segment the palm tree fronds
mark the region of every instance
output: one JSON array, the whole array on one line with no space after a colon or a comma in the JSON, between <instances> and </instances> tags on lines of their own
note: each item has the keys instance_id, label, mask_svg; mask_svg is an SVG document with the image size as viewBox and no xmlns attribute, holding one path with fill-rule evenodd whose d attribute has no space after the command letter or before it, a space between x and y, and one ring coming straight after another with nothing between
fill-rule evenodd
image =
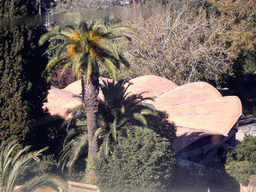
<instances>
[{"instance_id":1,"label":"palm tree fronds","mask_svg":"<svg viewBox=\"0 0 256 192\"><path fill-rule=\"evenodd\" d=\"M111 33L107 33L103 35L103 37L111 40L119 38L125 38L129 41L132 41L132 38L130 36L126 35L114 35Z\"/></svg>"},{"instance_id":2,"label":"palm tree fronds","mask_svg":"<svg viewBox=\"0 0 256 192\"><path fill-rule=\"evenodd\" d=\"M64 35L60 34L56 34L58 35L55 35L51 37L50 37L48 41L62 40L64 40L64 41L68 39L68 37Z\"/></svg>"},{"instance_id":3,"label":"palm tree fronds","mask_svg":"<svg viewBox=\"0 0 256 192\"><path fill-rule=\"evenodd\" d=\"M93 140L97 138L96 137L100 136L98 135L102 133L104 129L101 127L97 129L94 134Z\"/></svg>"},{"instance_id":4,"label":"palm tree fronds","mask_svg":"<svg viewBox=\"0 0 256 192\"><path fill-rule=\"evenodd\" d=\"M126 59L122 53L119 53L120 62L124 64L126 68L130 71L131 69L129 61Z\"/></svg>"},{"instance_id":5,"label":"palm tree fronds","mask_svg":"<svg viewBox=\"0 0 256 192\"><path fill-rule=\"evenodd\" d=\"M45 55L57 49L58 47L59 49L59 45L54 45L56 46L53 46L47 49L43 54L44 55Z\"/></svg>"},{"instance_id":6,"label":"palm tree fronds","mask_svg":"<svg viewBox=\"0 0 256 192\"><path fill-rule=\"evenodd\" d=\"M83 31L88 31L89 30L88 25L86 22L82 22L78 20L77 22L78 28L79 30L85 32Z\"/></svg>"},{"instance_id":7,"label":"palm tree fronds","mask_svg":"<svg viewBox=\"0 0 256 192\"><path fill-rule=\"evenodd\" d=\"M14 186L15 183L20 174L23 174L26 169L27 169L30 162L34 160L34 158L42 154L42 152L48 149L48 147L47 147L37 151L28 153L19 157L13 165L11 170L8 176L8 182L6 186L6 191L10 191L11 192L13 190Z\"/></svg>"},{"instance_id":8,"label":"palm tree fronds","mask_svg":"<svg viewBox=\"0 0 256 192\"><path fill-rule=\"evenodd\" d=\"M72 62L70 61L68 62L66 62L62 67L60 78L62 78L67 69L72 65Z\"/></svg>"},{"instance_id":9,"label":"palm tree fronds","mask_svg":"<svg viewBox=\"0 0 256 192\"><path fill-rule=\"evenodd\" d=\"M102 50L104 50L106 52L112 53L115 58L115 59L119 60L119 55L118 53L116 44L114 42L107 39L103 39L105 38L101 39L98 43Z\"/></svg>"},{"instance_id":10,"label":"palm tree fronds","mask_svg":"<svg viewBox=\"0 0 256 192\"><path fill-rule=\"evenodd\" d=\"M92 28L92 30L96 31L94 30L99 30L103 32L104 34L107 30L107 28L105 24L105 21L101 19L98 20L97 20L93 23Z\"/></svg>"},{"instance_id":11,"label":"palm tree fronds","mask_svg":"<svg viewBox=\"0 0 256 192\"><path fill-rule=\"evenodd\" d=\"M143 115L157 115L156 112L148 108L144 109L143 109L139 112Z\"/></svg>"},{"instance_id":12,"label":"palm tree fronds","mask_svg":"<svg viewBox=\"0 0 256 192\"><path fill-rule=\"evenodd\" d=\"M49 39L57 34L55 31L54 31L47 33L41 36L39 40L38 44L41 46L46 43L46 41L50 40Z\"/></svg>"},{"instance_id":13,"label":"palm tree fronds","mask_svg":"<svg viewBox=\"0 0 256 192\"><path fill-rule=\"evenodd\" d=\"M60 168L60 166L62 167L62 171L64 171L65 167L69 168L70 172L74 163L78 157L82 149L87 145L88 139L87 132L84 131L84 132L73 139L65 145L62 151L61 150L61 154L58 165Z\"/></svg>"},{"instance_id":14,"label":"palm tree fronds","mask_svg":"<svg viewBox=\"0 0 256 192\"><path fill-rule=\"evenodd\" d=\"M116 77L116 74L115 67L111 61L107 58L105 58L104 62L104 66L108 69L107 70L113 79L117 78Z\"/></svg>"},{"instance_id":15,"label":"palm tree fronds","mask_svg":"<svg viewBox=\"0 0 256 192\"><path fill-rule=\"evenodd\" d=\"M125 25L116 24L109 26L107 30L107 33L114 33L120 31L133 31L131 32L135 31L134 28L128 25Z\"/></svg>"},{"instance_id":16,"label":"palm tree fronds","mask_svg":"<svg viewBox=\"0 0 256 192\"><path fill-rule=\"evenodd\" d=\"M74 76L75 74L78 79L79 79L80 73L81 68L84 62L82 59L83 55L82 51L81 53L77 53L76 57L73 61L72 69Z\"/></svg>"},{"instance_id":17,"label":"palm tree fronds","mask_svg":"<svg viewBox=\"0 0 256 192\"><path fill-rule=\"evenodd\" d=\"M45 175L37 176L33 177L32 179L25 183L24 187L22 188L22 192L32 192L39 188L44 186L48 186L52 187L53 185L57 190L60 186L64 192L67 192L68 186L67 188L67 183L62 180L59 176L52 174L43 174Z\"/></svg>"},{"instance_id":18,"label":"palm tree fronds","mask_svg":"<svg viewBox=\"0 0 256 192\"><path fill-rule=\"evenodd\" d=\"M47 65L45 69L42 74L42 76L44 76L47 70L52 70L53 66L54 67L62 61L65 60L66 60L70 57L68 55L64 55L61 57L54 57Z\"/></svg>"},{"instance_id":19,"label":"palm tree fronds","mask_svg":"<svg viewBox=\"0 0 256 192\"><path fill-rule=\"evenodd\" d=\"M104 135L104 139L100 150L102 150L100 151L104 150L105 155L108 155L108 149L109 139L110 133L108 133Z\"/></svg>"},{"instance_id":20,"label":"palm tree fronds","mask_svg":"<svg viewBox=\"0 0 256 192\"><path fill-rule=\"evenodd\" d=\"M115 118L113 122L113 124L112 122L110 128L111 126L111 134L114 140L116 141L117 137L117 119Z\"/></svg>"},{"instance_id":21,"label":"palm tree fronds","mask_svg":"<svg viewBox=\"0 0 256 192\"><path fill-rule=\"evenodd\" d=\"M84 83L87 84L88 84L92 70L94 63L94 59L90 56L88 56L88 59L86 69L84 72Z\"/></svg>"},{"instance_id":22,"label":"palm tree fronds","mask_svg":"<svg viewBox=\"0 0 256 192\"><path fill-rule=\"evenodd\" d=\"M139 113L135 113L134 115L134 119L138 120L140 122L145 126L147 126L147 121L143 115Z\"/></svg>"},{"instance_id":23,"label":"palm tree fronds","mask_svg":"<svg viewBox=\"0 0 256 192\"><path fill-rule=\"evenodd\" d=\"M11 153L12 154L14 149L18 146L18 143L15 141L5 146L4 146L2 142L0 149L2 151L0 152L1 156L0 158L1 168L0 172L1 178L0 176L1 181L0 186L1 188L5 187L5 192L12 192L17 181L17 177L18 179L21 173L22 175L27 168L28 168L29 164L35 157L40 156L42 152L46 150L47 148L42 149L38 151L28 153L29 148L30 150L30 145L17 152L14 157L11 157Z\"/></svg>"}]
</instances>

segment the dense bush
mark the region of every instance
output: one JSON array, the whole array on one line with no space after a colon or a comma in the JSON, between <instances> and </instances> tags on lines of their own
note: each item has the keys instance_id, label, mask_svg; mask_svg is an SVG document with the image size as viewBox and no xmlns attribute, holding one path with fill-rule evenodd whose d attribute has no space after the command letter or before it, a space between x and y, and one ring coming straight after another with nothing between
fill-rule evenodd
<instances>
[{"instance_id":1,"label":"dense bush","mask_svg":"<svg viewBox=\"0 0 256 192\"><path fill-rule=\"evenodd\" d=\"M256 137L252 136L246 136L242 142L233 150L227 154L227 164L226 162L225 168L228 174L233 177L240 183L244 184L248 184L249 180L248 180L250 176L256 173Z\"/></svg>"},{"instance_id":2,"label":"dense bush","mask_svg":"<svg viewBox=\"0 0 256 192\"><path fill-rule=\"evenodd\" d=\"M0 15L2 23L0 29L0 137L0 141L6 141L17 140L27 142L25 138L29 131L27 124L30 119L35 119L41 116L44 112L42 107L47 95L47 85L45 80L41 76L46 60L41 56L44 51L44 47L39 47L37 41L45 29L37 24L35 25L26 20L28 16L33 17L36 12L36 7L33 7L29 1L16 0L10 1L5 0L0 2ZM29 22L17 22L19 21L27 21Z\"/></svg>"},{"instance_id":3,"label":"dense bush","mask_svg":"<svg viewBox=\"0 0 256 192\"><path fill-rule=\"evenodd\" d=\"M137 128L134 132L130 132L127 138L122 140L119 144L115 146L112 154L108 156L102 153L96 161L97 186L103 191L123 191L121 192L130 191L163 191L169 188L174 175L175 163L174 155L170 149L170 143L166 139L162 138L157 134L150 130Z\"/></svg>"}]
</instances>

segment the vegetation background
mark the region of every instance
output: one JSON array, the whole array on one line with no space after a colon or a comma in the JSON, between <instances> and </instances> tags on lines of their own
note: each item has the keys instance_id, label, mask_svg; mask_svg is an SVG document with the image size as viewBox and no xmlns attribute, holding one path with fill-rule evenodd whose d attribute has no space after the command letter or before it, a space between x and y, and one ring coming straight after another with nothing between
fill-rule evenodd
<instances>
[{"instance_id":1,"label":"vegetation background","mask_svg":"<svg viewBox=\"0 0 256 192\"><path fill-rule=\"evenodd\" d=\"M127 72L123 67L117 73L117 79L130 79L141 75L152 74L167 78L179 85L196 81L205 81L211 84L221 91L222 95L238 95L242 102L244 114L253 114L256 110L256 73L255 35L256 31L256 0L194 0L190 1L184 0L133 0L128 6L133 14L130 18L122 15L111 20L109 14L109 22L127 24L135 28L136 32L131 34L132 42L116 41L121 50L132 65L131 72ZM49 145L48 155L43 158L42 164L29 171L34 173L42 169L56 171L57 159L67 132L61 127L62 121L56 122L42 126L32 127L27 126L29 121L43 116L46 112L42 110L42 106L46 99L49 86L44 78L41 78L41 74L52 55L47 55L48 59L42 55L46 47L38 47L38 40L47 30L39 21L38 17L39 9L39 1L4 0L0 2L0 17L1 21L0 36L0 142L9 143L13 140L18 140L21 144L17 150L28 144L33 144L33 149L39 149ZM101 0L93 1L78 0L74 1L70 0L65 1L57 0L41 0L41 7L46 14L53 15L91 10L95 11L110 8L125 10L121 1L105 1ZM238 146L238 150L229 154L226 168L228 173L242 183L246 184L250 175L254 174L256 170L247 167L255 167L255 163L250 158L240 154ZM59 81L61 67L54 70L52 85L62 88L76 80L69 69L64 76L64 81ZM105 166L103 170L108 170L113 179L118 178L118 173L114 174L104 162L108 161L113 163L120 157L119 164L124 163L122 155L120 156L120 149L131 150L120 144L116 148L114 156L118 158L104 157L98 163ZM160 126L155 128L154 134L149 134L153 141L157 141L159 137L155 135L155 131L163 137L169 134L173 136L169 141L163 139L160 143L166 146L172 142L174 132L163 133L159 127L170 126L165 123L156 122ZM121 143L130 142L136 148L135 137L139 137L137 133ZM254 146L252 137L246 145L240 144L245 147ZM152 169L148 169L145 174L149 173L158 166L153 163ZM105 70L101 67L100 71L104 76L109 77ZM142 159L148 153L142 150ZM105 175L98 172L99 176L104 180ZM80 156L80 162L84 163L84 156ZM166 147L161 147L162 152L166 152ZM133 173L132 167L126 174ZM59 17L58 25L64 17ZM33 23L29 18L36 18ZM134 158L134 162L142 160ZM247 157L241 160L241 156ZM158 151L159 146L155 145ZM171 159L173 154L169 154Z\"/></svg>"}]
</instances>

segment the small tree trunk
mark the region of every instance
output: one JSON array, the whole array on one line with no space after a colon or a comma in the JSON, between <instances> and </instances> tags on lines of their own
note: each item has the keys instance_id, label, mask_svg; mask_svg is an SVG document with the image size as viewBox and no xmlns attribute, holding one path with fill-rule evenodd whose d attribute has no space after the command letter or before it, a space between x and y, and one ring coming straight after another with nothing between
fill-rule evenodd
<instances>
[{"instance_id":1,"label":"small tree trunk","mask_svg":"<svg viewBox=\"0 0 256 192\"><path fill-rule=\"evenodd\" d=\"M83 94L84 96L84 102L85 110L87 114L87 119L88 139L88 143L89 147L88 152L88 157L91 158L96 157L98 151L97 140L98 139L93 140L93 136L94 132L97 127L97 121L98 103L98 99L97 99L99 92L99 70L98 65L95 65L91 74L90 77L88 84L84 86Z\"/></svg>"}]
</instances>

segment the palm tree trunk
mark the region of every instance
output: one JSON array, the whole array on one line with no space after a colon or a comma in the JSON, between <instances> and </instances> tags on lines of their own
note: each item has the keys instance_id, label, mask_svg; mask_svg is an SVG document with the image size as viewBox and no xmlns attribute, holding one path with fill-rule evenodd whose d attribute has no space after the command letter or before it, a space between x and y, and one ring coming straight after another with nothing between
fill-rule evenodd
<instances>
[{"instance_id":1,"label":"palm tree trunk","mask_svg":"<svg viewBox=\"0 0 256 192\"><path fill-rule=\"evenodd\" d=\"M94 67L89 80L88 84L84 86L83 94L84 96L84 102L85 110L87 114L87 118L88 138L88 143L89 147L88 152L88 157L91 158L96 157L98 151L97 140L98 139L93 140L93 136L94 132L97 127L97 121L98 103L98 99L97 99L99 92L99 68L97 64Z\"/></svg>"}]
</instances>

